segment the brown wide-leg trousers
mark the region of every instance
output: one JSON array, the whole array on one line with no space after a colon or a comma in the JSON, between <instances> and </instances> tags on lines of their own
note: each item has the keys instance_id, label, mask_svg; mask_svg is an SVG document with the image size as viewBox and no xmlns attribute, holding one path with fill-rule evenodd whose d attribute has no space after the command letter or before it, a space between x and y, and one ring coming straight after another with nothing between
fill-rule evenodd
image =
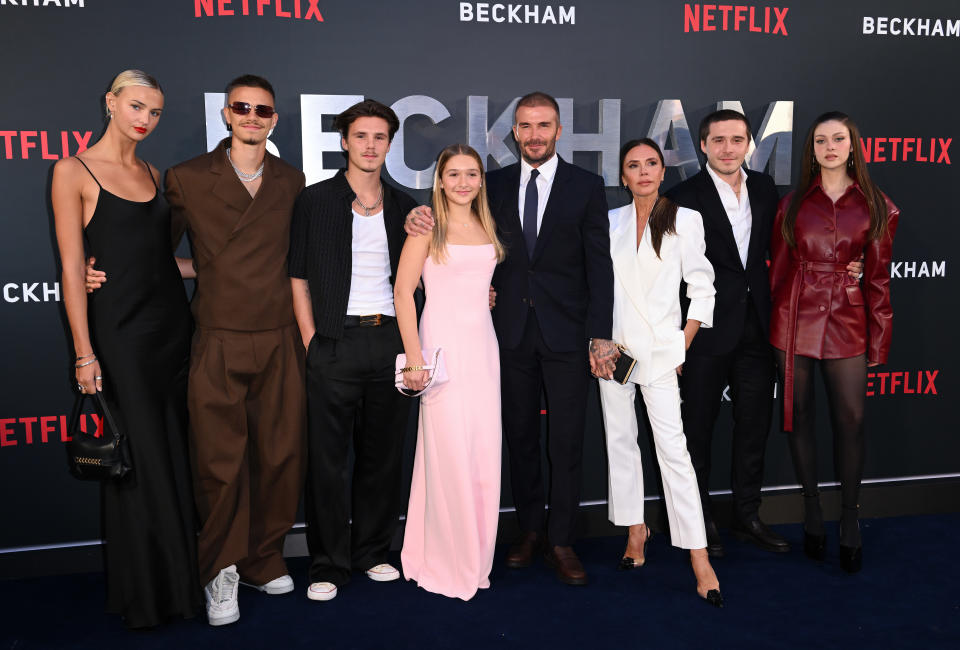
<instances>
[{"instance_id":1,"label":"brown wide-leg trousers","mask_svg":"<svg viewBox=\"0 0 960 650\"><path fill-rule=\"evenodd\" d=\"M303 486L305 463L305 418L304 351L296 325L279 329L253 332L233 331L198 327L193 338L188 389L191 458L194 477L194 494L202 525L198 541L198 561L201 584L206 584L222 569L235 563L243 580L261 585L288 573L282 554L284 538L294 523Z\"/></svg>"}]
</instances>

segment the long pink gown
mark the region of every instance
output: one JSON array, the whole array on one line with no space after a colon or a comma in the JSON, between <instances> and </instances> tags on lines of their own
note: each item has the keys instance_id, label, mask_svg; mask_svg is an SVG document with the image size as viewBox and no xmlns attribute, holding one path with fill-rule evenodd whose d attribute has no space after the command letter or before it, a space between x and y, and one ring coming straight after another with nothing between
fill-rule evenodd
<instances>
[{"instance_id":1,"label":"long pink gown","mask_svg":"<svg viewBox=\"0 0 960 650\"><path fill-rule=\"evenodd\" d=\"M432 592L469 601L479 588L489 588L499 513L501 446L499 351L488 304L488 290L496 262L493 245L447 245L447 260L438 265L428 256L422 272L427 297L419 328L423 348L442 348L450 381L421 397L419 429L401 560L405 578Z\"/></svg>"}]
</instances>

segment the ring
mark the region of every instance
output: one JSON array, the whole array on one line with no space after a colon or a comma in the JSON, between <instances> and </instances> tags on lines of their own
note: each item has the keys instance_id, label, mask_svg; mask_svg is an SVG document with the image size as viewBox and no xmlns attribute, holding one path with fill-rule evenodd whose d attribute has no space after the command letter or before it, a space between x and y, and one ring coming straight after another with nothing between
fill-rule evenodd
<instances>
[{"instance_id":1,"label":"ring","mask_svg":"<svg viewBox=\"0 0 960 650\"><path fill-rule=\"evenodd\" d=\"M859 280L863 278L863 272L861 271L858 275L857 279Z\"/></svg>"},{"instance_id":2,"label":"ring","mask_svg":"<svg viewBox=\"0 0 960 650\"><path fill-rule=\"evenodd\" d=\"M94 379L97 380L101 380L104 378L101 376L95 376Z\"/></svg>"},{"instance_id":3,"label":"ring","mask_svg":"<svg viewBox=\"0 0 960 650\"><path fill-rule=\"evenodd\" d=\"M78 382L77 385L78 390L82 393L84 390L84 388L82 384Z\"/></svg>"}]
</instances>

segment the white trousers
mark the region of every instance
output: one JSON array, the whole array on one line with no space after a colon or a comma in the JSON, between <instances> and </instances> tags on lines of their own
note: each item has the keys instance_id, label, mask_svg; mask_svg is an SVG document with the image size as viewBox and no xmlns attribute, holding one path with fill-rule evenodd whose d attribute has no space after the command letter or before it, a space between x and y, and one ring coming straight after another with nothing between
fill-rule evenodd
<instances>
[{"instance_id":1,"label":"white trousers","mask_svg":"<svg viewBox=\"0 0 960 650\"><path fill-rule=\"evenodd\" d=\"M706 536L697 480L688 451L681 418L679 389L676 372L672 370L650 384L640 386L650 422L663 483L664 499L673 545L685 549L706 548ZM609 466L608 478L609 486L608 515L611 522L620 527L644 523L644 485L640 450L638 444L638 427L635 404L636 386L632 381L622 385L614 381L599 380Z\"/></svg>"}]
</instances>

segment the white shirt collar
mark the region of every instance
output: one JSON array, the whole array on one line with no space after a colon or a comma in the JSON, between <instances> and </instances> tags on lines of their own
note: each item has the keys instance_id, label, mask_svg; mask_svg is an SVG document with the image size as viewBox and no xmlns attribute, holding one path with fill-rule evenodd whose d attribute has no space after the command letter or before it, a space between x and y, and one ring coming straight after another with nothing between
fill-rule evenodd
<instances>
[{"instance_id":1,"label":"white shirt collar","mask_svg":"<svg viewBox=\"0 0 960 650\"><path fill-rule=\"evenodd\" d=\"M710 176L719 190L722 187L726 187L732 191L732 187L729 183L716 173L708 163L706 163L706 168ZM745 186L747 175L746 170L741 166L740 170L741 176L741 189Z\"/></svg>"},{"instance_id":2,"label":"white shirt collar","mask_svg":"<svg viewBox=\"0 0 960 650\"><path fill-rule=\"evenodd\" d=\"M541 176L548 184L551 183L558 167L558 156L555 152L551 158L536 168ZM525 159L521 158L520 164L521 166L521 184L525 184L528 179L533 168Z\"/></svg>"}]
</instances>

